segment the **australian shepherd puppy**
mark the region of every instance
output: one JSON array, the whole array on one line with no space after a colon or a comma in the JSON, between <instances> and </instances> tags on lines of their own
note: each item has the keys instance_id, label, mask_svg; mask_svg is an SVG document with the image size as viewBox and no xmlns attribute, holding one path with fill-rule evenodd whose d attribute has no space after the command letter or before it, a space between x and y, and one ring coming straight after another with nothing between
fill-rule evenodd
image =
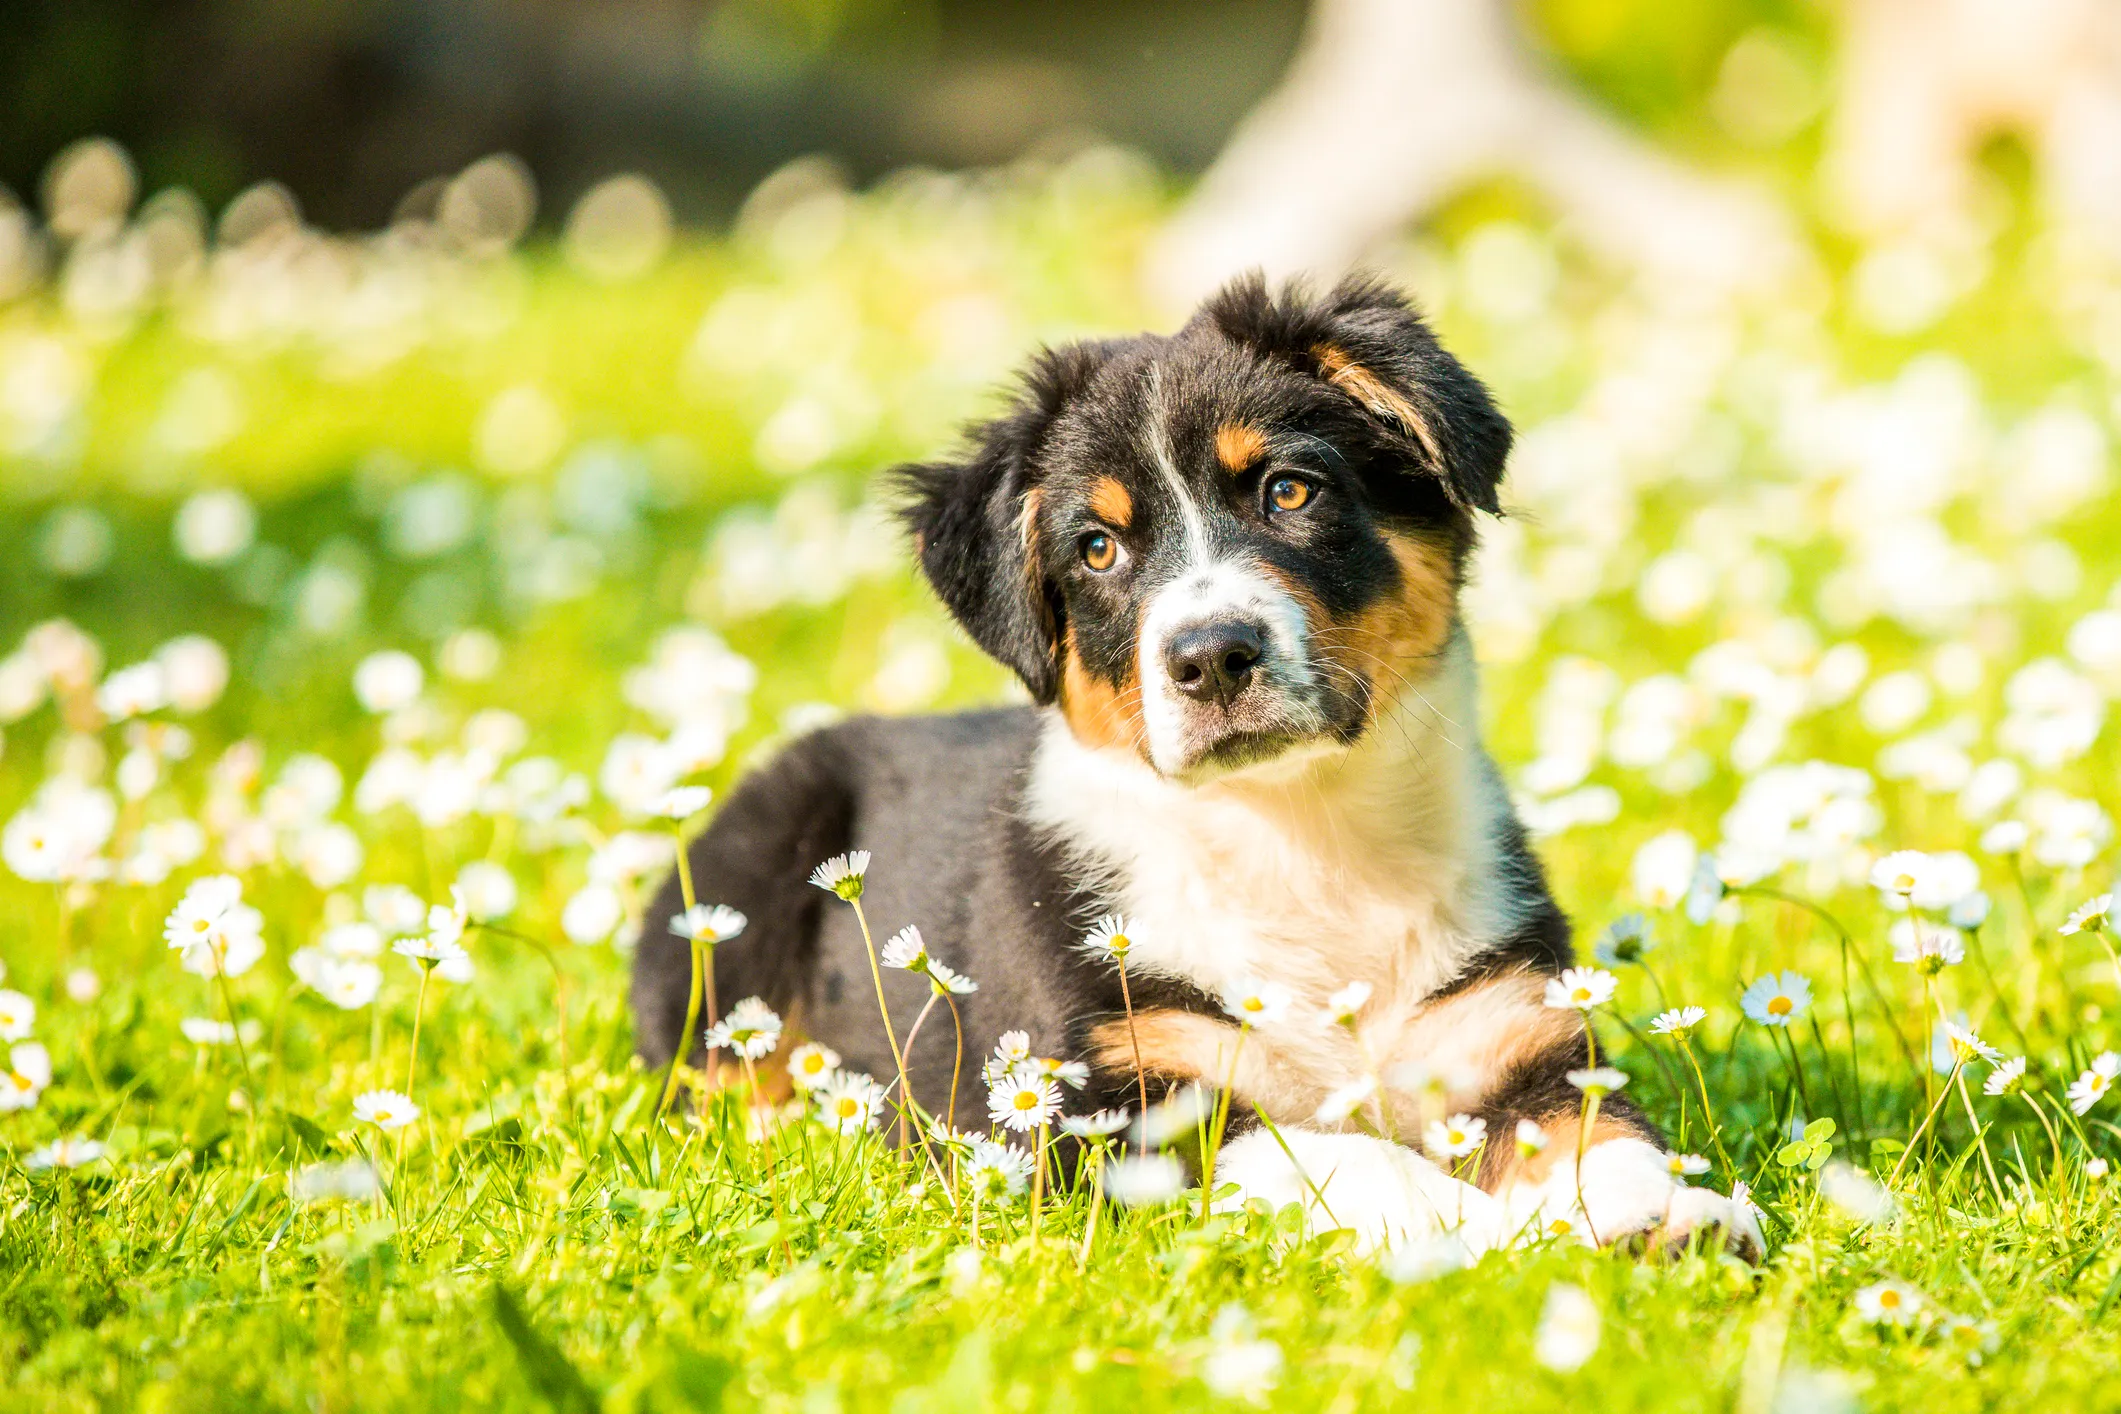
<instances>
[{"instance_id":1,"label":"australian shepherd puppy","mask_svg":"<svg viewBox=\"0 0 2121 1414\"><path fill-rule=\"evenodd\" d=\"M1760 1244L1747 1207L1677 1181L1655 1131L1623 1095L1606 1098L1582 1134L1585 1012L1548 1003L1548 986L1571 962L1569 930L1479 737L1474 657L1457 605L1480 516L1495 513L1512 430L1486 391L1392 288L1356 278L1320 298L1246 278L1212 297L1179 332L1069 345L1036 356L1009 411L974 429L963 458L902 468L906 518L926 578L970 637L1020 678L1037 705L949 716L853 719L794 741L742 783L689 851L696 897L743 911L749 927L714 954L717 998L760 995L856 1069L895 1076L855 915L807 880L816 864L850 847L872 852L863 904L881 933L916 923L933 954L980 984L965 1001L961 1094L977 1095L979 1057L1005 1028L1027 1029L1033 1053L1086 1062L1090 1107L1137 1099L1136 1047L1153 1093L1193 1082L1231 1090L1234 1121L1215 1176L1373 1245L1457 1226L1475 1248L1541 1232L1672 1241L1712 1224L1743 1252ZM673 880L646 918L632 990L644 1057L661 1064L684 1044L690 947L667 926L682 905ZM906 1060L914 1098L939 1113L959 1065L951 1026L929 1024ZM1485 1120L1486 1147L1453 1174L1413 1146L1443 1112ZM1083 942L1106 915L1126 919L1132 1027L1115 967ZM900 1030L929 997L925 979L898 971L883 982ZM1241 990L1286 1000L1240 1034L1223 1001ZM1361 1001L1351 1025L1331 1021L1334 995ZM1380 1094L1330 1106L1382 1076Z\"/></svg>"}]
</instances>

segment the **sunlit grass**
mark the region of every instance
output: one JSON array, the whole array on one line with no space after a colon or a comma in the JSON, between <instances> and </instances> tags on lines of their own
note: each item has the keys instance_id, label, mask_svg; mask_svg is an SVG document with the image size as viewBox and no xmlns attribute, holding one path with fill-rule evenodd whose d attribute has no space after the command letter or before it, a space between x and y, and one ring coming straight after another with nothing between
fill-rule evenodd
<instances>
[{"instance_id":1,"label":"sunlit grass","mask_svg":"<svg viewBox=\"0 0 2121 1414\"><path fill-rule=\"evenodd\" d=\"M2118 1152L2105 1107L2069 1115L2061 1090L2114 1039L2115 978L2096 934L2055 931L2113 872L2107 838L2072 863L2016 862L1976 848L1985 824L2052 790L2114 808L2113 660L2069 635L2108 596L2115 519L2103 440L2092 485L2042 510L2017 436L2051 403L2111 437L2106 379L2038 271L2011 261L1969 304L2051 333L1990 342L1957 313L1938 336L1975 391L1949 495L1906 483L1906 536L1931 515L1999 575L1993 596L1927 617L1923 575L1879 589L1832 578L1880 544L1878 501L1850 501L1879 445L1967 413L1950 386L1902 379L1908 412L1869 443L1835 428L1887 402L1913 345L1857 331L1824 291L1776 311L1663 313L1519 223L1395 256L1528 433L1513 517L1476 601L1490 741L1539 814L1585 813L1540 846L1584 938L1647 903L1655 947L1621 976L1601 1048L1676 1142L1713 1155L1697 1091L1705 1087L1731 1161L1769 1214L1770 1259L1760 1270L1699 1250L1660 1262L1549 1245L1430 1278L1263 1213L1201 1219L1196 1205L1107 1210L1083 1261L1088 1194L1063 1185L1032 1229L1023 1199L971 1211L931 1169L809 1122L750 1138L733 1099L655 1123L662 1078L634 1064L620 949L566 939L561 921L621 829L669 836L596 788L551 828L504 810L358 810L357 783L387 740L454 752L480 708L518 713L529 745L593 783L618 733L671 731L626 685L673 624L708 621L760 677L721 718L729 749L690 778L724 789L754 752L828 708L908 709L991 701L1007 690L916 587L861 509L874 467L936 448L1032 341L1141 322L1128 257L1157 206L1138 173L1102 158L988 187L909 183L685 246L646 281L601 286L548 252L443 273L396 356L348 367L346 325L297 300L294 335L202 339L180 299L92 329L43 298L0 310L0 371L32 340L57 340L86 373L78 391L0 464L0 650L58 615L82 625L118 669L184 632L220 641L234 665L226 694L180 723L197 738L117 820L113 857L147 819L206 818L211 850L156 884L0 882L0 955L56 1071L34 1106L0 1115L0 1384L27 1407L1155 1408L1253 1396L1281 1407L1924 1408L2098 1404L2115 1377L2115 1202L2090 1163ZM1875 770L1883 746L1930 730L1976 761L2020 759L2024 778L1986 817L1950 787L1866 775L1878 819L1807 866L1784 860L1726 901L1698 924L1631 873L1640 845L1675 827L1733 861L1747 841L1725 812L1769 766L1818 759ZM500 927L469 930L476 981L428 983L412 1090L422 1118L393 1133L354 1121L356 1094L406 1086L420 970L385 951L378 1003L344 1012L295 987L287 959L388 881L435 903L474 859L506 864L522 896ZM2036 1101L1971 1093L1987 1161L1954 1091L1901 1168L1941 1078L1918 1065L1936 1008L1887 942L1894 915L1861 876L1871 854L1902 846L1973 853L1994 909L1933 990L1995 1046L2030 1057ZM337 762L363 857L356 875L318 885L289 826L237 871L264 920L266 959L222 989L181 970L160 929L185 884L212 871L298 752ZM13 819L51 776L115 783L129 736L83 707L101 671L5 725L0 814ZM2024 664L2067 656L2100 703L2088 748L2000 745ZM241 488L259 524L224 564L179 553L171 513L199 485ZM1663 671L1692 686L1678 740L1623 763L1611 747L1625 689ZM1534 1357L1539 1316L1557 1282L1583 1288L1598 1312L1599 1349L1571 1375ZM207 368L240 411L210 447L169 443L171 390ZM427 665L416 703L371 715L350 689L357 664L393 645ZM1808 977L1816 1001L1786 1032L1742 1020L1740 990L1786 968ZM1465 252L1478 239L1553 282L1547 299L1511 313ZM1676 547L1702 554L1715 577L1703 604L1659 600L1646 569ZM408 553L434 503L408 494L451 474L469 491L461 536ZM1868 1323L1856 1293L1902 1280L1927 1304L1905 1329ZM535 389L559 430L511 448L522 415L481 432L510 389ZM54 518L71 507L109 534L96 564L55 555ZM1893 1220L1852 1217L1842 1165L1895 1181ZM1654 1013L1687 1002L1709 1009L1688 1056L1646 1033ZM234 1013L257 1028L243 1050L188 1042L178 1023ZM65 1135L106 1145L97 1163L30 1171L28 1157ZM1791 683L1814 685L1759 755L1747 727ZM1862 693L1907 669L1929 685L1912 717ZM1848 692L1827 692L1826 648L1865 650ZM243 738L263 751L257 780L213 768ZM1699 396L1674 392L1697 357L1716 370ZM481 667L466 630L494 634L499 660ZM634 909L656 866L619 877ZM1816 1155L1791 1130L1833 1119ZM1595 712L1582 771L1560 769ZM1815 374L1835 417L1794 394ZM1969 683L1938 653L1971 650Z\"/></svg>"}]
</instances>

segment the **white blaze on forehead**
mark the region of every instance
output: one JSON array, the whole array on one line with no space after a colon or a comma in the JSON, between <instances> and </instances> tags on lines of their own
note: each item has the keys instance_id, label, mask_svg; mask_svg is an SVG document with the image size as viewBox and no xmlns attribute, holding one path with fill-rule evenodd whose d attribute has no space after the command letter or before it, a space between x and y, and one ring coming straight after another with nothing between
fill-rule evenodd
<instances>
[{"instance_id":1,"label":"white blaze on forehead","mask_svg":"<svg viewBox=\"0 0 2121 1414\"><path fill-rule=\"evenodd\" d=\"M1169 408L1164 398L1160 365L1151 364L1148 374L1150 408L1146 431L1149 457L1172 500L1178 516L1183 542L1182 573L1206 562L1210 553L1207 527L1200 508L1187 487L1177 465L1169 425Z\"/></svg>"},{"instance_id":2,"label":"white blaze on forehead","mask_svg":"<svg viewBox=\"0 0 2121 1414\"><path fill-rule=\"evenodd\" d=\"M1173 504L1181 540L1177 573L1148 594L1138 642L1137 680L1143 685L1142 708L1150 757L1160 771L1173 772L1184 766L1187 755L1185 703L1163 666L1166 647L1175 633L1225 617L1241 617L1263 629L1266 652L1260 675L1262 682L1285 695L1294 714L1316 713L1309 694L1314 678L1308 655L1308 626L1303 610L1286 589L1245 556L1215 553L1206 516L1179 469L1172 439L1160 365L1149 366L1146 451Z\"/></svg>"}]
</instances>

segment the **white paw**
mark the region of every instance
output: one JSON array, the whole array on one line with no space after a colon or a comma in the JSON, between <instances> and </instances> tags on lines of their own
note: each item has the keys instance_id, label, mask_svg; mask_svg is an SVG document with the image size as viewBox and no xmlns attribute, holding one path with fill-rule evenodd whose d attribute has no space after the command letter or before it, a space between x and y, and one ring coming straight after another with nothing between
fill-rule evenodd
<instances>
[{"instance_id":1,"label":"white paw","mask_svg":"<svg viewBox=\"0 0 2121 1414\"><path fill-rule=\"evenodd\" d=\"M1705 1228L1721 1228L1727 1249L1749 1261L1758 1262L1765 1250L1764 1236L1750 1206L1704 1188L1681 1187L1673 1195L1665 1220L1663 1238L1670 1245L1681 1245L1694 1233Z\"/></svg>"},{"instance_id":2,"label":"white paw","mask_svg":"<svg viewBox=\"0 0 2121 1414\"><path fill-rule=\"evenodd\" d=\"M1502 1208L1488 1193L1454 1178L1409 1148L1370 1136L1284 1128L1280 1140L1264 1129L1245 1134L1225 1147L1217 1159L1215 1184L1236 1183L1237 1194L1216 1204L1219 1211L1230 1211L1252 1198L1263 1198L1278 1209L1288 1203L1300 1203L1311 1231L1351 1230L1359 1250L1367 1251L1456 1232L1474 1257L1496 1245L1501 1231Z\"/></svg>"},{"instance_id":3,"label":"white paw","mask_svg":"<svg viewBox=\"0 0 2121 1414\"><path fill-rule=\"evenodd\" d=\"M1709 1190L1685 1186L1672 1177L1665 1154L1644 1140L1622 1139L1599 1143L1584 1153L1580 1170L1572 1159L1565 1159L1542 1185L1514 1187L1504 1199L1507 1230L1522 1237L1572 1235L1589 1244L1606 1245L1641 1234L1656 1232L1662 1242L1674 1246L1704 1227L1722 1227L1731 1250L1755 1258L1765 1249L1758 1225L1749 1209Z\"/></svg>"}]
</instances>

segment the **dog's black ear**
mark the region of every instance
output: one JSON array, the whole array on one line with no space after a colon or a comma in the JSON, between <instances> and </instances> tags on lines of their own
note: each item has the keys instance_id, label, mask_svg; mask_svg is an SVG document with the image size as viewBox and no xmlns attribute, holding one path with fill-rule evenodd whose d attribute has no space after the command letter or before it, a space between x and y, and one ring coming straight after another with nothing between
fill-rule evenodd
<instances>
[{"instance_id":1,"label":"dog's black ear","mask_svg":"<svg viewBox=\"0 0 2121 1414\"><path fill-rule=\"evenodd\" d=\"M1061 408L1081 393L1109 353L1109 345L1083 343L1042 351L1031 363L1014 406L1002 416L969 429L970 459L907 465L892 474L906 499L900 515L912 534L920 566L941 600L984 651L1017 673L1038 703L1050 703L1058 692L1062 602L1041 561L1036 527L1039 493L1033 462Z\"/></svg>"},{"instance_id":2,"label":"dog's black ear","mask_svg":"<svg viewBox=\"0 0 2121 1414\"><path fill-rule=\"evenodd\" d=\"M1201 314L1232 340L1288 361L1333 385L1361 408L1393 447L1417 467L1439 478L1453 502L1468 510L1501 511L1498 493L1513 432L1484 385L1441 345L1404 296L1379 278L1351 275L1320 299L1294 281L1275 294L1257 272L1239 277L1207 302Z\"/></svg>"}]
</instances>

